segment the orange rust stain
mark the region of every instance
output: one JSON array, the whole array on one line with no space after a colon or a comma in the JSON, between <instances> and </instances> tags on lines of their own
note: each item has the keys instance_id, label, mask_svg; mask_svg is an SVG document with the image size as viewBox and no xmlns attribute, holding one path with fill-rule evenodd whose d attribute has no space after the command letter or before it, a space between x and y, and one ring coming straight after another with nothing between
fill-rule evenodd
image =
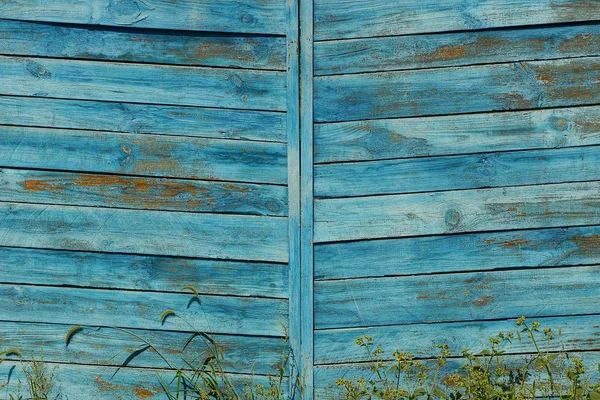
<instances>
[{"instance_id":1,"label":"orange rust stain","mask_svg":"<svg viewBox=\"0 0 600 400\"><path fill-rule=\"evenodd\" d=\"M518 92L511 92L503 94L503 98L505 102L505 108L525 108L532 107L534 104L532 100L525 98L523 94Z\"/></svg>"},{"instance_id":2,"label":"orange rust stain","mask_svg":"<svg viewBox=\"0 0 600 400\"><path fill-rule=\"evenodd\" d=\"M97 376L93 378L95 382L98 387L98 390L101 392L112 391L121 390L122 386L121 385L113 384L107 381L103 380L101 376Z\"/></svg>"},{"instance_id":3,"label":"orange rust stain","mask_svg":"<svg viewBox=\"0 0 600 400\"><path fill-rule=\"evenodd\" d=\"M420 61L427 61L425 62L444 60L454 60L463 57L467 56L467 49L462 45L446 45L438 47L434 52L421 55L418 55L417 58Z\"/></svg>"},{"instance_id":4,"label":"orange rust stain","mask_svg":"<svg viewBox=\"0 0 600 400\"><path fill-rule=\"evenodd\" d=\"M478 307L483 307L489 304L490 304L493 299L491 296L484 296L479 299L474 301L473 300L473 304Z\"/></svg>"},{"instance_id":5,"label":"orange rust stain","mask_svg":"<svg viewBox=\"0 0 600 400\"><path fill-rule=\"evenodd\" d=\"M520 238L512 240L501 242L502 245L507 248L515 247L529 244L531 242L528 240L523 239L525 238Z\"/></svg>"},{"instance_id":6,"label":"orange rust stain","mask_svg":"<svg viewBox=\"0 0 600 400\"><path fill-rule=\"evenodd\" d=\"M53 192L60 191L61 188L56 187L55 185L50 183L52 181L44 180L25 180L21 185L28 191L36 192L40 192L44 191Z\"/></svg>"},{"instance_id":7,"label":"orange rust stain","mask_svg":"<svg viewBox=\"0 0 600 400\"><path fill-rule=\"evenodd\" d=\"M561 42L559 46L559 50L564 53L569 53L573 51L581 51L582 48L586 48L591 45L595 45L597 41L598 37L589 33L587 34L580 34L573 37L565 40Z\"/></svg>"},{"instance_id":8,"label":"orange rust stain","mask_svg":"<svg viewBox=\"0 0 600 400\"><path fill-rule=\"evenodd\" d=\"M536 74L536 77L538 81L540 81L545 84L552 84L556 83L556 80L552 77L548 75L542 73L538 71Z\"/></svg>"},{"instance_id":9,"label":"orange rust stain","mask_svg":"<svg viewBox=\"0 0 600 400\"><path fill-rule=\"evenodd\" d=\"M137 386L136 386L133 391L137 398L144 400L148 398L152 397L156 394L155 393L147 389Z\"/></svg>"},{"instance_id":10,"label":"orange rust stain","mask_svg":"<svg viewBox=\"0 0 600 400\"><path fill-rule=\"evenodd\" d=\"M174 181L165 181L153 178L133 178L105 175L92 175L80 174L72 183L78 187L92 189L104 195L110 199L115 199L128 205L150 208L169 206L175 206L187 209L216 204L216 199L211 197L209 188L193 183ZM237 185L227 184L222 187L229 192L238 192L244 195L249 192L249 188ZM176 198L182 194L187 194L185 201Z\"/></svg>"},{"instance_id":11,"label":"orange rust stain","mask_svg":"<svg viewBox=\"0 0 600 400\"><path fill-rule=\"evenodd\" d=\"M578 248L583 249L600 249L600 235L596 234L597 235L583 236L574 236L571 240L576 244Z\"/></svg>"}]
</instances>

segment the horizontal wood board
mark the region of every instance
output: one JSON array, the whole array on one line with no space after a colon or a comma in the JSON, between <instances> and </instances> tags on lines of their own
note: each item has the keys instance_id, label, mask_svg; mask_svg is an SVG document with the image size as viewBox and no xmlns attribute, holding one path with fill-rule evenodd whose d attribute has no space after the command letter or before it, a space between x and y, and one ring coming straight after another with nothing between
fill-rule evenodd
<instances>
[{"instance_id":1,"label":"horizontal wood board","mask_svg":"<svg viewBox=\"0 0 600 400\"><path fill-rule=\"evenodd\" d=\"M29 170L20 170L0 168L0 201L8 201L47 204L90 206L188 212L206 212L253 215L287 216L287 190L285 186L243 184L202 181L179 180L158 178L145 178L110 175L100 175Z\"/></svg>"},{"instance_id":2,"label":"horizontal wood board","mask_svg":"<svg viewBox=\"0 0 600 400\"><path fill-rule=\"evenodd\" d=\"M326 281L315 282L315 329L322 329L462 321L473 321L517 318L522 315L534 317L586 314L597 313L600 301L596 295L600 289L600 266L543 269L536 269L422 276Z\"/></svg>"},{"instance_id":3,"label":"horizontal wood board","mask_svg":"<svg viewBox=\"0 0 600 400\"><path fill-rule=\"evenodd\" d=\"M193 107L88 101L24 97L0 96L0 122L7 125L103 131L212 138L251 140L273 142L286 142L285 132L286 114L277 112L268 112L241 110L229 110Z\"/></svg>"},{"instance_id":4,"label":"horizontal wood board","mask_svg":"<svg viewBox=\"0 0 600 400\"><path fill-rule=\"evenodd\" d=\"M29 349L43 352L45 362L121 367L154 368L164 369L169 367L166 363L156 352L146 348L143 339L152 344L172 364L183 367L182 358L192 360L200 356L200 362L212 355L213 346L208 338L218 342L223 354L223 367L227 372L240 373L247 373L251 371L259 375L270 374L275 366L281 362L285 349L284 339L277 337L240 336L215 334L204 338L198 335L185 347L192 334L180 332L138 330L122 331L114 328L84 327L72 337L67 347L65 337L72 325L13 322L0 322L0 330L3 341L19 349ZM26 352L23 357L30 357Z\"/></svg>"},{"instance_id":5,"label":"horizontal wood board","mask_svg":"<svg viewBox=\"0 0 600 400\"><path fill-rule=\"evenodd\" d=\"M5 20L0 19L0 54L60 58L167 64L171 64L254 69L285 70L285 38L270 36L233 36L202 32L160 31L144 31L119 28L112 29L78 25L63 25Z\"/></svg>"},{"instance_id":6,"label":"horizontal wood board","mask_svg":"<svg viewBox=\"0 0 600 400\"><path fill-rule=\"evenodd\" d=\"M342 163L327 165L319 165L315 167L315 196L321 198L367 196L376 195L442 191L525 185L537 185L553 183L600 180L600 146L589 146L560 149L478 154L465 156L431 157L412 159L376 161L355 163Z\"/></svg>"},{"instance_id":7,"label":"horizontal wood board","mask_svg":"<svg viewBox=\"0 0 600 400\"><path fill-rule=\"evenodd\" d=\"M395 237L402 237L516 229L544 228L599 224L600 220L599 208L600 182L557 184L429 193L315 200L315 242L330 242Z\"/></svg>"},{"instance_id":8,"label":"horizontal wood board","mask_svg":"<svg viewBox=\"0 0 600 400\"><path fill-rule=\"evenodd\" d=\"M316 41L349 38L371 37L479 29L592 21L600 19L600 4L593 0L548 0L516 2L512 0L482 0L474 2L467 0L447 0L442 2L435 0L404 0L400 2L384 0L372 0L367 3L360 0L315 0L314 13L314 33Z\"/></svg>"},{"instance_id":9,"label":"horizontal wood board","mask_svg":"<svg viewBox=\"0 0 600 400\"><path fill-rule=\"evenodd\" d=\"M2 17L8 19L94 25L186 30L243 33L286 34L285 0L239 0L235 2L225 2L218 0L179 0L166 2L159 0L129 0L116 2L109 0L92 0L83 2L76 0L11 0L3 2Z\"/></svg>"},{"instance_id":10,"label":"horizontal wood board","mask_svg":"<svg viewBox=\"0 0 600 400\"><path fill-rule=\"evenodd\" d=\"M92 399L105 398L123 400L158 400L164 398L165 394L161 388L158 376L162 376L169 386L170 391L176 391L176 383L172 381L175 376L173 371L162 369L148 369L128 368L118 370L114 367L105 367L59 364L50 364L49 367L55 367L55 376L57 383L56 392L61 393L69 399ZM25 377L18 362L8 362L2 364L0 376L9 381L9 386L0 392L4 396L8 390L17 390L19 380L24 383ZM239 390L243 389L244 382L253 382L257 384L268 385L268 378L263 376L248 374L230 374L229 378L234 386ZM287 378L283 379L283 385L287 387ZM30 363L24 362L23 367L30 367Z\"/></svg>"},{"instance_id":11,"label":"horizontal wood board","mask_svg":"<svg viewBox=\"0 0 600 400\"><path fill-rule=\"evenodd\" d=\"M1 282L20 284L62 286L88 288L179 293L184 286L189 285L195 287L200 294L267 297L287 299L288 273L287 265L270 263L214 260L161 256L144 256L128 254L97 253L77 251L49 250L28 248L0 247L0 272Z\"/></svg>"},{"instance_id":12,"label":"horizontal wood board","mask_svg":"<svg viewBox=\"0 0 600 400\"><path fill-rule=\"evenodd\" d=\"M355 73L471 65L478 64L499 63L591 56L600 55L600 27L596 24L558 27L538 27L526 29L490 30L441 34L428 34L317 42L315 46L315 75L349 74Z\"/></svg>"},{"instance_id":13,"label":"horizontal wood board","mask_svg":"<svg viewBox=\"0 0 600 400\"><path fill-rule=\"evenodd\" d=\"M281 72L233 69L103 62L27 57L16 57L0 56L0 67L3 71L0 81L0 94L7 95L71 99L195 106L221 108L269 110L274 111L285 111L285 74Z\"/></svg>"},{"instance_id":14,"label":"horizontal wood board","mask_svg":"<svg viewBox=\"0 0 600 400\"><path fill-rule=\"evenodd\" d=\"M586 57L547 61L538 61L418 70L315 77L315 122L328 122L469 113L505 110L515 110L597 104L600 100L597 79L600 57Z\"/></svg>"},{"instance_id":15,"label":"horizontal wood board","mask_svg":"<svg viewBox=\"0 0 600 400\"><path fill-rule=\"evenodd\" d=\"M600 227L596 226L582 227L503 231L408 238L400 238L320 244L315 246L315 279L320 280L447 273L515 268L544 268L556 266L591 265L600 263Z\"/></svg>"},{"instance_id":16,"label":"horizontal wood board","mask_svg":"<svg viewBox=\"0 0 600 400\"><path fill-rule=\"evenodd\" d=\"M337 123L315 124L315 163L325 163L380 160L389 159L479 153L502 151L537 149L547 149L600 144L600 136L600 106L585 106L540 110L522 111L392 119L370 120Z\"/></svg>"},{"instance_id":17,"label":"horizontal wood board","mask_svg":"<svg viewBox=\"0 0 600 400\"><path fill-rule=\"evenodd\" d=\"M316 364L323 365L347 362L369 362L369 356L362 348L356 345L356 339L368 335L386 352L382 359L392 360L392 352L396 350L410 352L418 358L435 358L439 353L438 344L448 344L451 357L460 357L462 349L468 348L474 352L480 352L489 347L488 339L502 332L517 332L518 328L514 319L508 320L462 322L431 324L396 325L392 326L321 330L315 331L315 346ZM547 344L550 351L584 351L597 350L600 343L600 316L595 315L587 316L570 316L535 318L530 318L529 322L538 321L545 328L551 328L557 339ZM531 345L524 337L522 341L515 340L502 346L507 354L525 354L533 352Z\"/></svg>"},{"instance_id":18,"label":"horizontal wood board","mask_svg":"<svg viewBox=\"0 0 600 400\"><path fill-rule=\"evenodd\" d=\"M4 320L16 322L61 324L74 326L81 325L167 331L196 332L282 337L287 321L288 305L286 299L257 298L211 295L203 295L196 298L191 293L164 293L39 286L0 284L0 293L5 300L0 307L0 314ZM164 311L170 309L176 312L162 321L160 317Z\"/></svg>"},{"instance_id":19,"label":"horizontal wood board","mask_svg":"<svg viewBox=\"0 0 600 400\"><path fill-rule=\"evenodd\" d=\"M274 217L216 214L202 214L63 206L10 203L0 203L0 244L9 247L26 247L52 249L181 256L207 258L283 262L288 262L287 218Z\"/></svg>"}]
</instances>

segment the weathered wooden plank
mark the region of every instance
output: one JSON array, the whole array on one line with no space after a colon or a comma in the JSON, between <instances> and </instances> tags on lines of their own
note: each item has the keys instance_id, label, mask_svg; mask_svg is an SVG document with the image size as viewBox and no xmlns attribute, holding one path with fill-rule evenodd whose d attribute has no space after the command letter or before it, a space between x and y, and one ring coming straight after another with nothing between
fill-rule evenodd
<instances>
[{"instance_id":1,"label":"weathered wooden plank","mask_svg":"<svg viewBox=\"0 0 600 400\"><path fill-rule=\"evenodd\" d=\"M281 142L286 142L285 132L286 117L284 113L241 110L228 110L192 107L181 107L118 103L34 98L27 98L0 96L0 120L1 124L120 132L125 133L145 133L229 139L238 139Z\"/></svg>"},{"instance_id":2,"label":"weathered wooden plank","mask_svg":"<svg viewBox=\"0 0 600 400\"><path fill-rule=\"evenodd\" d=\"M211 333L274 336L283 336L283 326L287 323L287 300L277 299L200 295L198 302L189 294L122 291L98 289L65 288L41 286L21 286L0 284L0 293L4 300L0 305L0 314L5 321L130 328L169 331L193 332L197 331ZM169 309L175 310L176 315L167 318L163 325L160 320L161 313Z\"/></svg>"},{"instance_id":3,"label":"weathered wooden plank","mask_svg":"<svg viewBox=\"0 0 600 400\"><path fill-rule=\"evenodd\" d=\"M507 268L542 268L546 266L559 266L600 264L600 226L582 227L471 234L349 242L318 245L315 249L315 279L336 279L458 272Z\"/></svg>"},{"instance_id":4,"label":"weathered wooden plank","mask_svg":"<svg viewBox=\"0 0 600 400\"><path fill-rule=\"evenodd\" d=\"M492 28L542 24L600 20L600 4L592 0L546 0L531 2L516 2L512 0L482 0L475 2L464 0L447 0L443 2L435 0L404 0L400 2L384 0L372 0L367 3L360 0L315 0L315 39L320 40L379 36Z\"/></svg>"},{"instance_id":5,"label":"weathered wooden plank","mask_svg":"<svg viewBox=\"0 0 600 400\"><path fill-rule=\"evenodd\" d=\"M185 32L162 32L114 29L99 29L91 27L61 25L4 20L0 20L0 54L30 56L100 60L143 62L162 64L174 64L219 67L231 67L253 69L285 70L285 40L279 37L269 36L238 36Z\"/></svg>"},{"instance_id":6,"label":"weathered wooden plank","mask_svg":"<svg viewBox=\"0 0 600 400\"><path fill-rule=\"evenodd\" d=\"M0 93L6 95L92 100L230 108L285 111L285 73L270 71L140 64L87 61L41 58L6 57L2 56L0 60L0 67L3 72L0 78Z\"/></svg>"},{"instance_id":7,"label":"weathered wooden plank","mask_svg":"<svg viewBox=\"0 0 600 400\"><path fill-rule=\"evenodd\" d=\"M287 180L287 157L285 144L280 143L164 136L160 135L145 135L38 128L0 126L1 139L0 144L0 166L5 167L50 169L87 172L126 174L161 177L170 177L248 182L285 184Z\"/></svg>"},{"instance_id":8,"label":"weathered wooden plank","mask_svg":"<svg viewBox=\"0 0 600 400\"><path fill-rule=\"evenodd\" d=\"M0 246L19 247L146 254L182 256L207 258L288 262L287 241L287 222L285 218L261 216L248 216L213 214L200 214L79 207L0 203Z\"/></svg>"},{"instance_id":9,"label":"weathered wooden plank","mask_svg":"<svg viewBox=\"0 0 600 400\"><path fill-rule=\"evenodd\" d=\"M600 126L597 122L600 118L600 107L586 106L587 107L462 115L375 120L324 124L315 124L315 161L318 163L372 160L501 151L565 147L584 145L600 144Z\"/></svg>"},{"instance_id":10,"label":"weathered wooden plank","mask_svg":"<svg viewBox=\"0 0 600 400\"><path fill-rule=\"evenodd\" d=\"M0 282L5 283L85 287L147 291L179 292L183 286L191 285L203 294L246 296L257 296L279 298L287 298L288 270L286 264L272 264L252 262L239 262L183 258L155 257L119 254L97 253L0 247Z\"/></svg>"},{"instance_id":11,"label":"weathered wooden plank","mask_svg":"<svg viewBox=\"0 0 600 400\"><path fill-rule=\"evenodd\" d=\"M114 26L169 29L247 33L285 34L284 0L240 0L233 2L225 2L218 0L207 0L203 1L191 0L164 1L158 0L130 0L117 2L110 0L94 0L82 2L78 0L9 0L3 2L2 17L8 19Z\"/></svg>"},{"instance_id":12,"label":"weathered wooden plank","mask_svg":"<svg viewBox=\"0 0 600 400\"><path fill-rule=\"evenodd\" d=\"M600 93L598 89L597 72L600 67L600 57L515 63L449 68L317 77L315 81L315 121L326 122L465 113L593 104L600 102Z\"/></svg>"},{"instance_id":13,"label":"weathered wooden plank","mask_svg":"<svg viewBox=\"0 0 600 400\"><path fill-rule=\"evenodd\" d=\"M372 378L378 379L375 374L370 368L372 363L348 363L335 365L319 366L315 368L315 391L318 398L341 400L345 398L340 396L340 393L336 391L335 381L341 377L343 377L349 380L364 378L368 380ZM600 361L600 352L595 351L591 352L575 352L569 355L583 360L583 365L586 371L585 377L590 379L590 382L596 382L600 379L600 375L597 366ZM518 367L522 367L531 357L526 358L521 355L507 355L497 358L503 361L504 365L510 369L516 370ZM442 379L448 375L460 369L467 361L463 358L457 358L453 359L449 359L439 373ZM566 382L566 376L563 374L555 380L569 388L569 382ZM550 398L539 391L537 398L552 400L558 400L558 398ZM425 361L431 369L436 370L436 364Z\"/></svg>"},{"instance_id":14,"label":"weathered wooden plank","mask_svg":"<svg viewBox=\"0 0 600 400\"><path fill-rule=\"evenodd\" d=\"M285 186L244 184L150 178L142 178L113 175L98 175L41 171L4 169L0 168L0 201L69 205L193 212L213 212L233 214L287 216L287 190Z\"/></svg>"},{"instance_id":15,"label":"weathered wooden plank","mask_svg":"<svg viewBox=\"0 0 600 400\"><path fill-rule=\"evenodd\" d=\"M541 186L528 186L420 194L373 196L369 197L315 200L315 242L323 242L413 236L482 231L591 225L600 223L600 182L559 184Z\"/></svg>"},{"instance_id":16,"label":"weathered wooden plank","mask_svg":"<svg viewBox=\"0 0 600 400\"><path fill-rule=\"evenodd\" d=\"M440 34L386 37L319 42L315 43L315 69L317 75L325 75L454 66L462 66L476 64L564 58L571 57L596 56L600 54L600 26L596 25L560 27Z\"/></svg>"},{"instance_id":17,"label":"weathered wooden plank","mask_svg":"<svg viewBox=\"0 0 600 400\"><path fill-rule=\"evenodd\" d=\"M600 147L596 146L547 150L493 153L459 156L378 161L321 165L315 166L315 196L325 198L343 197L466 189L509 186L600 180Z\"/></svg>"},{"instance_id":18,"label":"weathered wooden plank","mask_svg":"<svg viewBox=\"0 0 600 400\"><path fill-rule=\"evenodd\" d=\"M3 348L13 348L22 349L23 357L30 357L32 351L43 354L45 361L55 363L85 364L107 366L122 366L150 368L169 368L163 360L152 350L144 351L134 357L130 357L135 350L144 347L144 343L136 337L112 328L97 328L85 327L74 336L67 347L65 343L65 337L71 326L67 325L6 322L0 322L0 336L2 340ZM285 343L281 338L269 337L217 335L211 336L223 352L223 366L226 372L267 374L274 372L274 365L282 361L285 349ZM133 330L133 332L154 345L173 364L183 367L183 360L206 359L215 348L208 340L199 336L186 347L186 342L190 337L190 333Z\"/></svg>"},{"instance_id":19,"label":"weathered wooden plank","mask_svg":"<svg viewBox=\"0 0 600 400\"><path fill-rule=\"evenodd\" d=\"M402 324L480 320L516 318L522 315L534 317L596 313L600 304L597 294L600 290L600 266L519 270L386 278L325 281L315 282L315 328L320 329L361 327ZM385 299L385 301L374 301L374 299Z\"/></svg>"},{"instance_id":20,"label":"weathered wooden plank","mask_svg":"<svg viewBox=\"0 0 600 400\"><path fill-rule=\"evenodd\" d=\"M118 370L114 367L102 367L79 365L53 364L48 365L49 370L54 369L56 385L54 395L61 395L66 399L90 400L97 399L138 400L155 400L164 399L165 395L160 385L158 375L162 376L166 383L172 385L171 390L176 390L176 384L171 380L175 377L174 371L130 368L125 368ZM7 362L2 364L0 371L0 381L10 380L10 386L0 391L1 396L17 390L19 380L25 384L25 378L20 364L15 362ZM241 391L245 381L258 384L268 385L268 378L258 375L254 376L249 374L229 374L228 377L234 386ZM283 383L285 389L287 385L287 377ZM27 362L23 364L24 368L30 366Z\"/></svg>"},{"instance_id":21,"label":"weathered wooden plank","mask_svg":"<svg viewBox=\"0 0 600 400\"><path fill-rule=\"evenodd\" d=\"M448 345L453 357L461 356L461 350L467 348L476 353L490 347L489 338L499 333L518 330L514 320L501 320L499 321L446 323L434 324L416 324L412 325L323 330L315 330L315 348L316 364L330 364L350 362L369 362L369 356L364 349L356 345L356 339L365 335L373 337L375 343L385 351L384 359L390 359L394 350L405 351L421 358L433 358L440 354L435 345L444 343ZM587 351L597 349L600 345L600 315L591 316L568 316L544 318L536 318L546 328L551 328L557 336L555 340L549 343L548 349L552 351ZM525 339L522 343L516 340L503 347L506 352L515 354L532 352L532 345ZM557 335L560 327L561 334Z\"/></svg>"}]
</instances>

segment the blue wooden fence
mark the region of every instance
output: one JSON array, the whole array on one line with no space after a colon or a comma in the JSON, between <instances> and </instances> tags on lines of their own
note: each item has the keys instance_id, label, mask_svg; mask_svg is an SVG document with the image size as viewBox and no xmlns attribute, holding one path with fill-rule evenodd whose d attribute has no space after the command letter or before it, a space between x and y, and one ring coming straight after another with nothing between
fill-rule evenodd
<instances>
[{"instance_id":1,"label":"blue wooden fence","mask_svg":"<svg viewBox=\"0 0 600 400\"><path fill-rule=\"evenodd\" d=\"M600 41L600 2L577 0L512 1L358 0L174 0L5 0L0 3L0 348L16 347L40 354L55 367L59 389L70 398L161 399L156 373L168 368L156 354L146 351L128 360L136 341L111 327L134 330L175 358L192 330L210 331L225 350L226 368L235 381L264 380L287 347L283 339L286 330L309 399L326 397L335 378L367 374L365 354L353 344L356 337L369 334L388 351L398 348L428 358L435 342L447 341L456 356L462 347L480 348L490 334L510 328L519 315L541 318L547 325L561 325L565 347L599 359L600 333ZM189 304L190 296L179 290L188 284L199 288L201 304ZM86 326L66 347L63 337L73 325ZM20 374L7 362L3 371L15 386ZM206 350L199 340L186 349L184 357ZM167 308L179 314L161 323L159 316ZM527 350L516 344L509 351L517 356Z\"/></svg>"}]
</instances>

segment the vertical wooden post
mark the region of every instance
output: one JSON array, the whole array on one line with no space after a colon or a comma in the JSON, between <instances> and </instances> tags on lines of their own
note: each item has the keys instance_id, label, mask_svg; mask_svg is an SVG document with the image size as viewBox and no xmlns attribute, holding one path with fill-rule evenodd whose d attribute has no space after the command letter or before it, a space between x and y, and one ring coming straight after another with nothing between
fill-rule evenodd
<instances>
[{"instance_id":1,"label":"vertical wooden post","mask_svg":"<svg viewBox=\"0 0 600 400\"><path fill-rule=\"evenodd\" d=\"M287 40L287 95L288 165L289 238L289 341L291 352L289 367L290 377L290 394L296 399L300 397L296 379L300 374L302 368L301 345L302 316L301 303L301 234L300 230L301 218L300 177L301 173L300 156L300 54L299 41L300 37L299 24L299 0L287 0L286 4Z\"/></svg>"},{"instance_id":2,"label":"vertical wooden post","mask_svg":"<svg viewBox=\"0 0 600 400\"><path fill-rule=\"evenodd\" d=\"M305 386L304 399L312 400L314 396L313 374L314 358L314 331L313 260L313 136L313 14L313 0L300 0L300 109L301 149L300 153L301 177L301 304L302 314L301 345L303 373L302 377Z\"/></svg>"},{"instance_id":3,"label":"vertical wooden post","mask_svg":"<svg viewBox=\"0 0 600 400\"><path fill-rule=\"evenodd\" d=\"M287 29L288 115L289 215L290 293L290 344L293 354L293 362L303 387L303 399L312 400L314 394L313 383L313 193L313 100L312 96L313 78L313 0L287 0ZM290 378L290 391L296 391L295 375Z\"/></svg>"}]
</instances>

